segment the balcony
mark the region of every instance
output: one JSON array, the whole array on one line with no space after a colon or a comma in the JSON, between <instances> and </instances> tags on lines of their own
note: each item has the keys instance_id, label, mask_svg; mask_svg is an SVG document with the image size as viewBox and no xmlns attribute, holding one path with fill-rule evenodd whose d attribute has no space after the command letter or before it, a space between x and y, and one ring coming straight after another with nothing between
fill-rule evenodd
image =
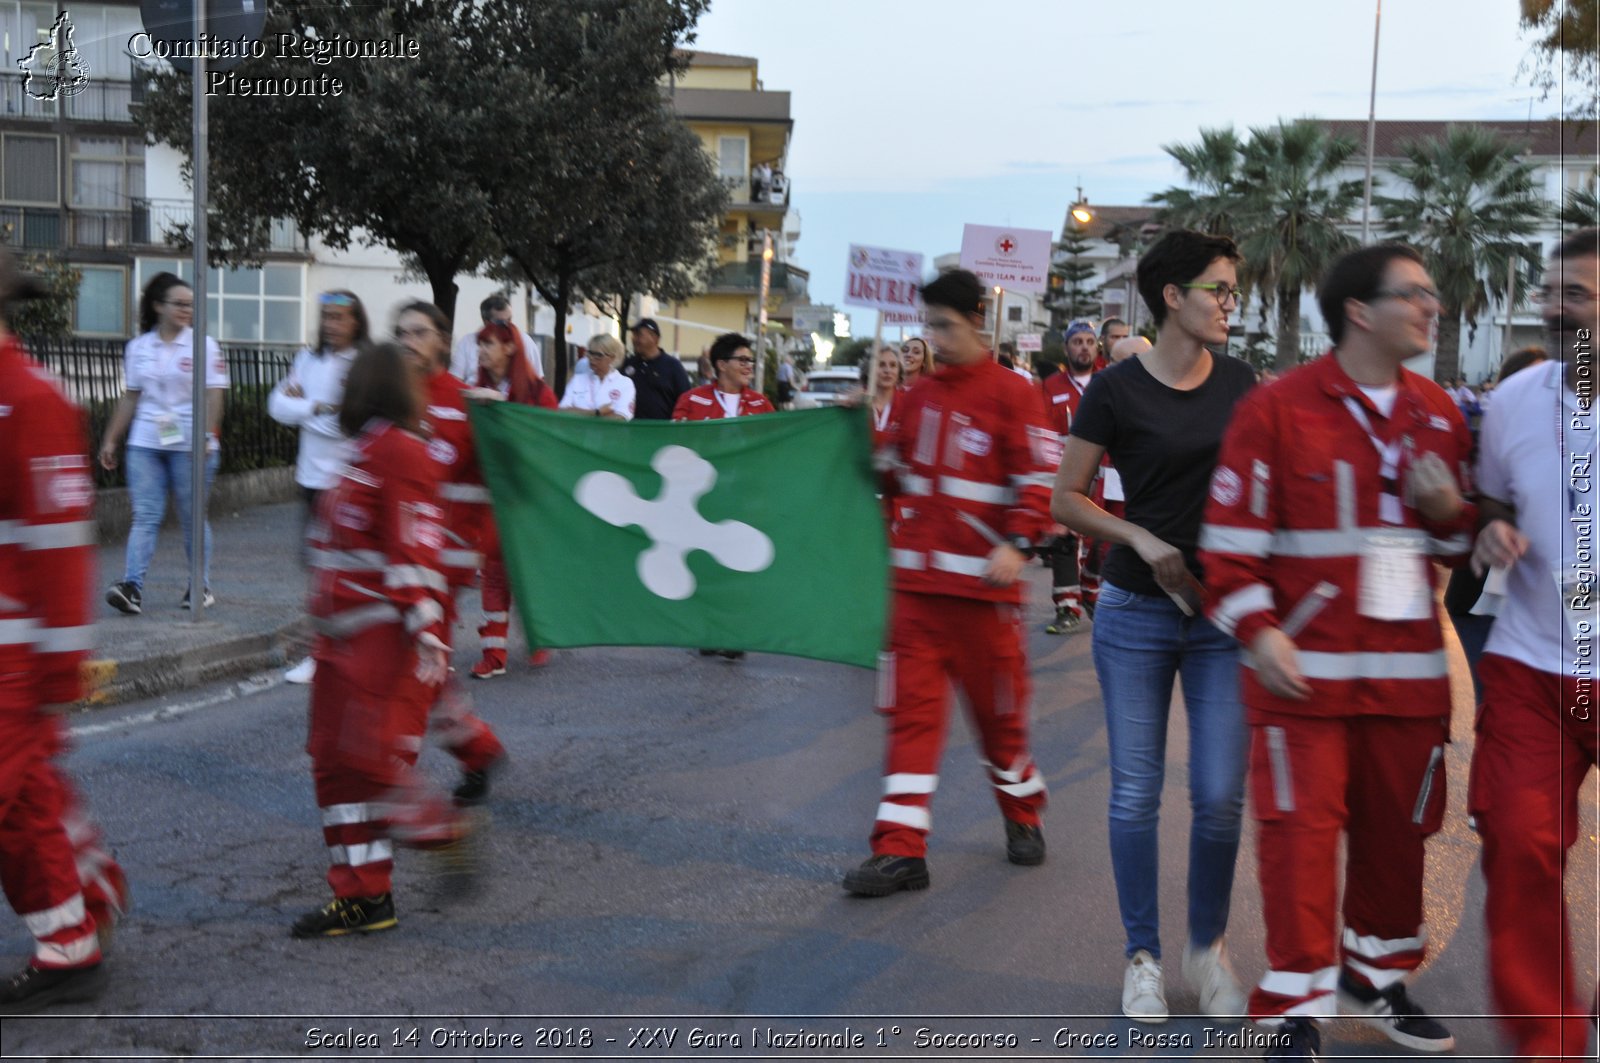
<instances>
[{"instance_id":1,"label":"balcony","mask_svg":"<svg viewBox=\"0 0 1600 1063\"><path fill-rule=\"evenodd\" d=\"M38 100L24 91L25 78L20 74L0 73L0 117L45 121L55 121L64 106L64 115L69 121L131 123L130 105L134 102L134 84L129 81L116 81L93 78L76 94L53 101Z\"/></svg>"},{"instance_id":2,"label":"balcony","mask_svg":"<svg viewBox=\"0 0 1600 1063\"><path fill-rule=\"evenodd\" d=\"M714 271L707 285L707 294L738 294L759 295L761 263L758 257L748 261L725 264ZM782 299L803 298L807 293L809 276L808 271L782 263L772 263L769 293Z\"/></svg>"},{"instance_id":3,"label":"balcony","mask_svg":"<svg viewBox=\"0 0 1600 1063\"><path fill-rule=\"evenodd\" d=\"M193 216L192 204L185 200L165 199L134 199L126 209L0 206L0 243L27 250L68 250L170 249L187 245ZM306 240L291 220L277 219L269 225L264 248L269 252L304 254L308 249Z\"/></svg>"}]
</instances>

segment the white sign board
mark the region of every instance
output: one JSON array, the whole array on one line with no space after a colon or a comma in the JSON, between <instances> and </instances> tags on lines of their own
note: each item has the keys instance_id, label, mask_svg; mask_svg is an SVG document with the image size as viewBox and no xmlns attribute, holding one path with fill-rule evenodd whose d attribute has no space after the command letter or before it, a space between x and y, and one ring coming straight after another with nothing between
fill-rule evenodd
<instances>
[{"instance_id":1,"label":"white sign board","mask_svg":"<svg viewBox=\"0 0 1600 1063\"><path fill-rule=\"evenodd\" d=\"M1043 293L1047 290L1052 238L1051 231L966 224L964 230L960 263L962 268L972 271L986 284L1015 292Z\"/></svg>"},{"instance_id":2,"label":"white sign board","mask_svg":"<svg viewBox=\"0 0 1600 1063\"><path fill-rule=\"evenodd\" d=\"M1022 333L1016 335L1015 339L1018 352L1038 352L1043 350L1043 333Z\"/></svg>"},{"instance_id":3,"label":"white sign board","mask_svg":"<svg viewBox=\"0 0 1600 1063\"><path fill-rule=\"evenodd\" d=\"M831 322L833 311L831 307L825 306L808 305L795 307L793 313L793 327L795 332L801 334L820 332Z\"/></svg>"},{"instance_id":4,"label":"white sign board","mask_svg":"<svg viewBox=\"0 0 1600 1063\"><path fill-rule=\"evenodd\" d=\"M922 320L918 294L922 280L923 255L919 253L851 245L849 249L844 302L848 305L865 307L882 311L887 324L915 323Z\"/></svg>"}]
</instances>

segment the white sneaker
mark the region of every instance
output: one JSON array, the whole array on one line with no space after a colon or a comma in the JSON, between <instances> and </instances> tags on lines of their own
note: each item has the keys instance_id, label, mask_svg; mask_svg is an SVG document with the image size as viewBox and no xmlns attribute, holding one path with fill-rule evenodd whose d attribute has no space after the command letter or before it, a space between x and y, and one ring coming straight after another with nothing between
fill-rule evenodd
<instances>
[{"instance_id":1,"label":"white sneaker","mask_svg":"<svg viewBox=\"0 0 1600 1063\"><path fill-rule=\"evenodd\" d=\"M291 668L287 670L284 677L287 682L295 684L308 684L312 682L316 669L316 663L313 657L308 656Z\"/></svg>"},{"instance_id":2,"label":"white sneaker","mask_svg":"<svg viewBox=\"0 0 1600 1063\"><path fill-rule=\"evenodd\" d=\"M1159 962L1148 951L1140 949L1130 959L1125 973L1122 1006L1123 1013L1130 1019L1151 1024L1166 1023L1169 1014L1164 994L1163 974Z\"/></svg>"},{"instance_id":3,"label":"white sneaker","mask_svg":"<svg viewBox=\"0 0 1600 1063\"><path fill-rule=\"evenodd\" d=\"M1233 972L1221 937L1208 947L1199 949L1189 946L1185 947L1182 967L1185 980L1198 994L1200 1011L1209 1017L1225 1020L1239 1020L1245 1016L1246 998Z\"/></svg>"}]
</instances>

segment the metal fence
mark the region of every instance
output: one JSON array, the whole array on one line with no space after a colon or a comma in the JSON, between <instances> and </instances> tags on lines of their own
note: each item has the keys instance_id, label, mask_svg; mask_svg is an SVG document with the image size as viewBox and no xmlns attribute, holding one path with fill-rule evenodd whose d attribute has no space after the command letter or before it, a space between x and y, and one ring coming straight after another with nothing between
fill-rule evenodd
<instances>
[{"instance_id":1,"label":"metal fence","mask_svg":"<svg viewBox=\"0 0 1600 1063\"><path fill-rule=\"evenodd\" d=\"M266 411L267 397L278 381L289 371L296 347L231 344L222 346L229 368L230 385L223 418L221 472L236 472L294 463L297 446L297 432L270 419ZM26 343L31 354L60 378L68 395L86 411L91 456L95 453L123 390L124 344L120 341L77 338ZM94 464L98 487L122 486L122 464L110 472Z\"/></svg>"}]
</instances>

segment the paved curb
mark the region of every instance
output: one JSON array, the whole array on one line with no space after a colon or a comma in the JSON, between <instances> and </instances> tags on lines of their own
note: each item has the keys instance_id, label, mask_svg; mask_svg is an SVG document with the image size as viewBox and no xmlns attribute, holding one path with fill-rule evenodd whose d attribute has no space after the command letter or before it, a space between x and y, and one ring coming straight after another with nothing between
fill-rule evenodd
<instances>
[{"instance_id":1,"label":"paved curb","mask_svg":"<svg viewBox=\"0 0 1600 1063\"><path fill-rule=\"evenodd\" d=\"M310 639L309 620L304 615L270 632L238 636L202 646L125 661L108 658L88 661L82 666L87 696L77 705L80 710L110 707L128 701L157 696L285 665L290 646L304 646Z\"/></svg>"}]
</instances>

